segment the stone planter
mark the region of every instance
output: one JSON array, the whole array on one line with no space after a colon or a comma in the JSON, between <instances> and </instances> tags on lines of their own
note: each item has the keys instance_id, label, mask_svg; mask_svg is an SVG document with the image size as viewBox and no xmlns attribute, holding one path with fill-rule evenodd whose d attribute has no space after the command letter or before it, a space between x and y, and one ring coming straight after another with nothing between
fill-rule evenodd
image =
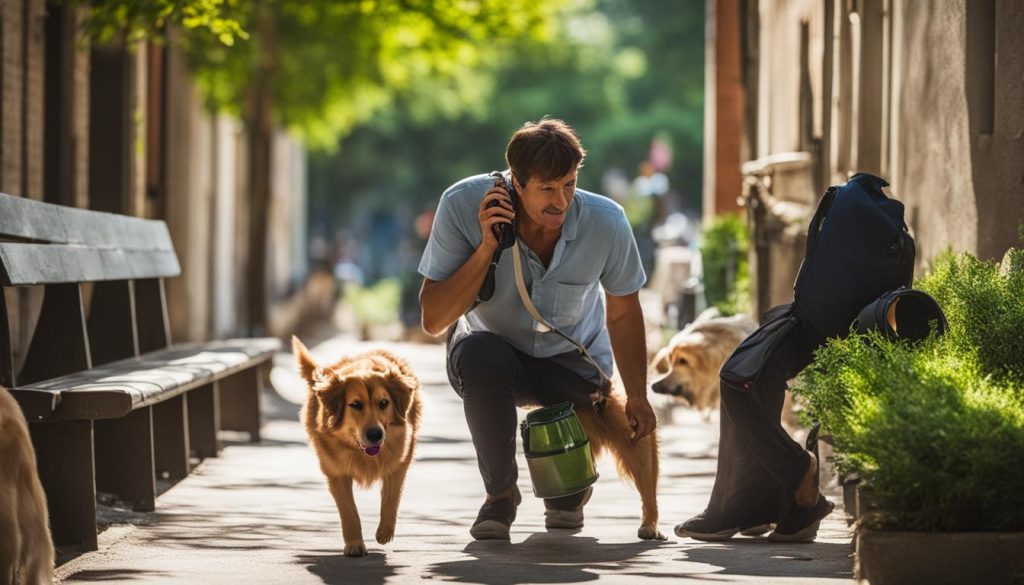
<instances>
[{"instance_id":1,"label":"stone planter","mask_svg":"<svg viewBox=\"0 0 1024 585\"><path fill-rule=\"evenodd\" d=\"M848 525L853 524L859 517L858 501L857 494L861 481L858 477L852 476L850 477L844 477L839 481L842 487L843 497L843 505Z\"/></svg>"},{"instance_id":2,"label":"stone planter","mask_svg":"<svg viewBox=\"0 0 1024 585\"><path fill-rule=\"evenodd\" d=\"M989 584L1018 583L1024 582L1024 533L934 533L873 531L860 528L856 540L855 580L876 585L923 583L931 585L981 583Z\"/></svg>"},{"instance_id":3,"label":"stone planter","mask_svg":"<svg viewBox=\"0 0 1024 585\"><path fill-rule=\"evenodd\" d=\"M864 516L868 512L875 508L870 487L864 484L860 478L855 476L844 477L841 482L843 493L844 510L846 511L848 525L853 524Z\"/></svg>"}]
</instances>

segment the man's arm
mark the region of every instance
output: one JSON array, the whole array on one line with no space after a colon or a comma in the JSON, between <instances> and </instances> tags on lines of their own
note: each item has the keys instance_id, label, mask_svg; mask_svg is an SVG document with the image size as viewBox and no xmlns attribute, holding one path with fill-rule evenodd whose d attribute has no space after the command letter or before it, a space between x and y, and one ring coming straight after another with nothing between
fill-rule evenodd
<instances>
[{"instance_id":1,"label":"man's arm","mask_svg":"<svg viewBox=\"0 0 1024 585\"><path fill-rule=\"evenodd\" d=\"M607 324L614 355L619 372L624 384L627 397L626 414L634 428L632 439L634 443L654 430L657 424L656 417L647 399L647 388L646 339L644 323L638 293L619 296L606 294Z\"/></svg>"},{"instance_id":2,"label":"man's arm","mask_svg":"<svg viewBox=\"0 0 1024 585\"><path fill-rule=\"evenodd\" d=\"M511 199L503 187L496 185L485 194L478 208L478 220L482 235L481 243L458 269L444 280L436 281L425 277L419 297L424 331L433 336L439 336L469 308L475 299L486 277L489 265L499 243L492 229L496 225L511 222L515 214ZM499 205L488 207L489 202L497 200Z\"/></svg>"},{"instance_id":3,"label":"man's arm","mask_svg":"<svg viewBox=\"0 0 1024 585\"><path fill-rule=\"evenodd\" d=\"M424 279L419 298L422 316L422 327L429 335L438 336L444 333L448 327L469 309L476 297L485 279L493 252L485 246L480 246L454 274L442 281L434 281L428 278Z\"/></svg>"}]
</instances>

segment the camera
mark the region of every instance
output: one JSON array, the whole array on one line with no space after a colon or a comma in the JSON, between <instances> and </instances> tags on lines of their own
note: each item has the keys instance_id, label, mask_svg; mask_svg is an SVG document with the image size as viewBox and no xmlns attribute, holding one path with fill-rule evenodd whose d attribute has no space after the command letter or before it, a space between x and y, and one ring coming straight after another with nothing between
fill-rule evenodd
<instances>
[{"instance_id":1,"label":"camera","mask_svg":"<svg viewBox=\"0 0 1024 585\"><path fill-rule=\"evenodd\" d=\"M516 217L513 218L511 223L502 223L492 226L494 234L499 243L498 248L499 251L509 248L515 243L518 225L518 217L519 207L518 196L513 186L511 181L506 181L504 174L499 171L493 171L489 175L495 179L494 185L503 187L511 198L513 207L516 212ZM500 205L499 200L493 200L486 206L489 208Z\"/></svg>"}]
</instances>

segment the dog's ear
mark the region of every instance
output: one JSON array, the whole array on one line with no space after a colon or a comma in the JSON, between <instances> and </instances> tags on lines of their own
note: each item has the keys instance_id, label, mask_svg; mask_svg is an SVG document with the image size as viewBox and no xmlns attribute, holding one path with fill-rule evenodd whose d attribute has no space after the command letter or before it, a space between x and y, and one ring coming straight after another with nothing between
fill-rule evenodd
<instances>
[{"instance_id":1,"label":"dog's ear","mask_svg":"<svg viewBox=\"0 0 1024 585\"><path fill-rule=\"evenodd\" d=\"M319 426L328 429L337 427L342 424L347 405L347 385L345 379L339 379L332 384L315 391L320 406L318 420Z\"/></svg>"},{"instance_id":2,"label":"dog's ear","mask_svg":"<svg viewBox=\"0 0 1024 585\"><path fill-rule=\"evenodd\" d=\"M386 387L392 401L397 424L405 423L411 404L412 393L418 389L419 383L417 379L413 376L406 376L398 368L392 368L388 374Z\"/></svg>"},{"instance_id":3,"label":"dog's ear","mask_svg":"<svg viewBox=\"0 0 1024 585\"><path fill-rule=\"evenodd\" d=\"M664 347L658 351L652 360L651 366L657 373L665 374L669 372L671 368L670 360L669 360L671 352L670 347Z\"/></svg>"},{"instance_id":4,"label":"dog's ear","mask_svg":"<svg viewBox=\"0 0 1024 585\"><path fill-rule=\"evenodd\" d=\"M292 336L292 342L293 350L298 367L298 372L301 378L306 381L310 391L314 386L327 380L327 372L322 368L318 366L304 344L299 340L297 336Z\"/></svg>"}]
</instances>

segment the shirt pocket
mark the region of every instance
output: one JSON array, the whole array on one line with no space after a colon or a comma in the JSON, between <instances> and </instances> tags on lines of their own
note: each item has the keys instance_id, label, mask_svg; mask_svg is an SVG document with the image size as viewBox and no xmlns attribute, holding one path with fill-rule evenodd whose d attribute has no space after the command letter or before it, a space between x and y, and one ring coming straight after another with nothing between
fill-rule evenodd
<instances>
[{"instance_id":1,"label":"shirt pocket","mask_svg":"<svg viewBox=\"0 0 1024 585\"><path fill-rule=\"evenodd\" d=\"M556 283L552 323L558 327L574 326L580 321L588 304L587 296L593 284L582 284Z\"/></svg>"}]
</instances>

